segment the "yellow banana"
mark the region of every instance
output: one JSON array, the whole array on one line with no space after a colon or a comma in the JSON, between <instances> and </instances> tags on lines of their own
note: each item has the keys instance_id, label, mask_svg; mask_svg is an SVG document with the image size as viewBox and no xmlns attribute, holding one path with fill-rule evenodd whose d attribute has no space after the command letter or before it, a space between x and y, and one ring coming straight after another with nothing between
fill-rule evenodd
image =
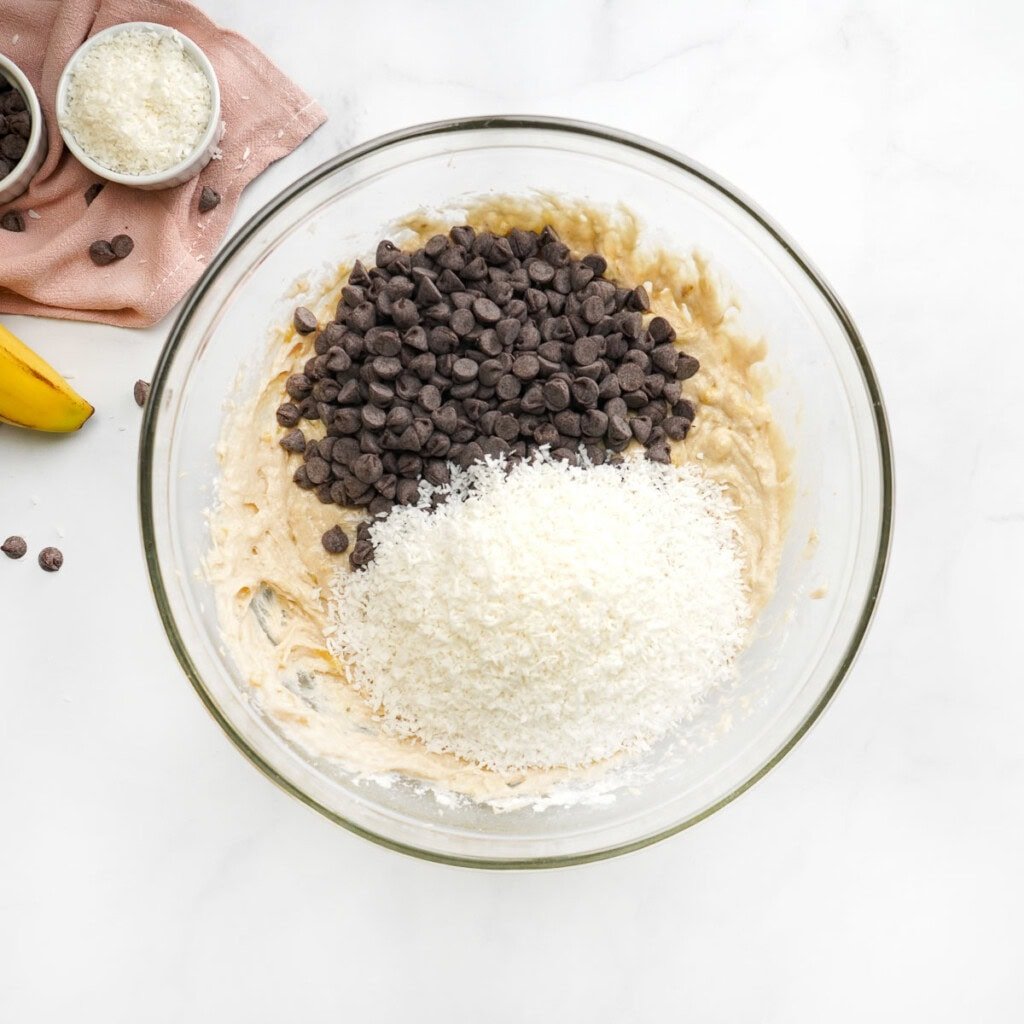
<instances>
[{"instance_id":1,"label":"yellow banana","mask_svg":"<svg viewBox=\"0 0 1024 1024\"><path fill-rule=\"evenodd\" d=\"M69 432L79 429L94 411L93 407L72 389L60 374L0 324L0 421L39 430L55 432Z\"/></svg>"}]
</instances>

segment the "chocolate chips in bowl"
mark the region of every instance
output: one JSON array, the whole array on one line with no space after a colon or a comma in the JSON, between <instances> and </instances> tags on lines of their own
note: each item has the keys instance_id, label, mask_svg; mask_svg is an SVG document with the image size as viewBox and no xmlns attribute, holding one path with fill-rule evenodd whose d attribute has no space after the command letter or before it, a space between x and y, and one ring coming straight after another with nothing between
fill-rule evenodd
<instances>
[{"instance_id":1,"label":"chocolate chips in bowl","mask_svg":"<svg viewBox=\"0 0 1024 1024\"><path fill-rule=\"evenodd\" d=\"M23 96L4 78L0 76L0 180L7 177L25 154L31 133L32 120Z\"/></svg>"},{"instance_id":2,"label":"chocolate chips in bowl","mask_svg":"<svg viewBox=\"0 0 1024 1024\"><path fill-rule=\"evenodd\" d=\"M41 109L31 85L21 70L0 53L0 206L11 201L26 191L33 176L41 165L46 153L46 136ZM0 228L17 232L25 229L25 222L19 211L6 210Z\"/></svg>"},{"instance_id":3,"label":"chocolate chips in bowl","mask_svg":"<svg viewBox=\"0 0 1024 1024\"><path fill-rule=\"evenodd\" d=\"M651 307L645 287L607 279L607 261L596 252L577 258L550 227L538 232L515 229L501 236L462 225L408 253L383 239L371 269L357 261L342 292L335 319L318 330L312 357L285 382L288 399L276 410L284 449L304 459L293 474L297 486L314 491L321 502L366 508L371 515L385 514L395 505L417 502L421 480L440 486L448 481L450 461L464 468L489 455L515 461L546 445L557 459L577 465L582 453L595 466L615 459L635 439L653 462L670 462L669 442L685 438L695 414L694 405L682 395L682 383L697 373L699 361L676 348L674 327L659 315L646 320ZM296 332L310 335L320 327L312 311L299 306L293 317ZM322 420L327 436L307 440L299 423ZM355 550L349 555L354 567L364 563Z\"/></svg>"}]
</instances>

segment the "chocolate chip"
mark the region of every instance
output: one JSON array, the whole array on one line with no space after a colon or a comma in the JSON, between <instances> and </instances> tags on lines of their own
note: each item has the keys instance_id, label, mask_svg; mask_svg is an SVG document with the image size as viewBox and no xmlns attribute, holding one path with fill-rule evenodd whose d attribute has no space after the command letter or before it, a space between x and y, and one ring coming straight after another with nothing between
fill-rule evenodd
<instances>
[{"instance_id":1,"label":"chocolate chip","mask_svg":"<svg viewBox=\"0 0 1024 1024\"><path fill-rule=\"evenodd\" d=\"M219 192L208 186L203 186L198 202L198 209L200 213L205 213L217 207L220 203L222 198Z\"/></svg>"},{"instance_id":2,"label":"chocolate chip","mask_svg":"<svg viewBox=\"0 0 1024 1024\"><path fill-rule=\"evenodd\" d=\"M624 393L638 390L643 387L644 373L643 369L635 363L630 362L621 364L617 369L615 374Z\"/></svg>"},{"instance_id":3,"label":"chocolate chip","mask_svg":"<svg viewBox=\"0 0 1024 1024\"><path fill-rule=\"evenodd\" d=\"M595 380L587 377L578 377L572 382L571 389L574 402L581 408L590 409L596 406L599 398L599 386Z\"/></svg>"},{"instance_id":4,"label":"chocolate chip","mask_svg":"<svg viewBox=\"0 0 1024 1024\"><path fill-rule=\"evenodd\" d=\"M667 436L673 440L679 441L685 439L691 425L692 421L680 416L673 415L666 418L662 424L662 428Z\"/></svg>"},{"instance_id":5,"label":"chocolate chip","mask_svg":"<svg viewBox=\"0 0 1024 1024\"><path fill-rule=\"evenodd\" d=\"M681 399L671 406L671 414L692 421L695 417L695 407L691 402L685 399Z\"/></svg>"},{"instance_id":6,"label":"chocolate chip","mask_svg":"<svg viewBox=\"0 0 1024 1024\"><path fill-rule=\"evenodd\" d=\"M87 188L84 194L84 198L87 206L91 205L94 200L102 191L106 184L102 182L95 182Z\"/></svg>"},{"instance_id":7,"label":"chocolate chip","mask_svg":"<svg viewBox=\"0 0 1024 1024\"><path fill-rule=\"evenodd\" d=\"M423 476L426 481L436 487L446 486L450 481L450 471L446 463L440 459L430 459L425 462Z\"/></svg>"},{"instance_id":8,"label":"chocolate chip","mask_svg":"<svg viewBox=\"0 0 1024 1024\"><path fill-rule=\"evenodd\" d=\"M627 303L630 309L638 311L642 313L650 310L650 300L645 288L642 286L636 286L630 294Z\"/></svg>"},{"instance_id":9,"label":"chocolate chip","mask_svg":"<svg viewBox=\"0 0 1024 1024\"><path fill-rule=\"evenodd\" d=\"M648 325L648 333L651 339L657 345L668 342L672 342L676 336L676 332L669 322L664 317L658 316L653 317Z\"/></svg>"},{"instance_id":10,"label":"chocolate chip","mask_svg":"<svg viewBox=\"0 0 1024 1024\"><path fill-rule=\"evenodd\" d=\"M510 442L515 441L519 435L519 424L516 416L507 413L499 416L495 425L494 430L495 435L504 440Z\"/></svg>"},{"instance_id":11,"label":"chocolate chip","mask_svg":"<svg viewBox=\"0 0 1024 1024\"><path fill-rule=\"evenodd\" d=\"M134 250L134 242L132 238L126 234L120 234L113 237L111 241L111 246L117 259L124 259Z\"/></svg>"},{"instance_id":12,"label":"chocolate chip","mask_svg":"<svg viewBox=\"0 0 1024 1024\"><path fill-rule=\"evenodd\" d=\"M136 403L140 408L145 406L149 396L151 387L150 383L140 379L135 382L133 389L133 396ZM297 415L295 421L297 423Z\"/></svg>"},{"instance_id":13,"label":"chocolate chip","mask_svg":"<svg viewBox=\"0 0 1024 1024\"><path fill-rule=\"evenodd\" d=\"M38 559L38 564L45 572L58 572L63 565L64 557L61 551L55 547L49 546L44 548L39 552Z\"/></svg>"},{"instance_id":14,"label":"chocolate chip","mask_svg":"<svg viewBox=\"0 0 1024 1024\"><path fill-rule=\"evenodd\" d=\"M629 422L634 438L642 445L646 445L651 435L653 424L650 418L638 415L633 417Z\"/></svg>"},{"instance_id":15,"label":"chocolate chip","mask_svg":"<svg viewBox=\"0 0 1024 1024\"><path fill-rule=\"evenodd\" d=\"M452 370L452 379L457 383L466 383L476 379L478 372L478 364L470 358L460 358L453 363Z\"/></svg>"},{"instance_id":16,"label":"chocolate chip","mask_svg":"<svg viewBox=\"0 0 1024 1024\"><path fill-rule=\"evenodd\" d=\"M671 453L666 443L660 443L649 446L645 454L650 461L663 464L671 464Z\"/></svg>"},{"instance_id":17,"label":"chocolate chip","mask_svg":"<svg viewBox=\"0 0 1024 1024\"><path fill-rule=\"evenodd\" d=\"M434 431L426 440L423 445L423 455L429 458L442 458L446 456L450 453L451 445L450 437L440 431Z\"/></svg>"},{"instance_id":18,"label":"chocolate chip","mask_svg":"<svg viewBox=\"0 0 1024 1024\"><path fill-rule=\"evenodd\" d=\"M561 411L569 406L571 399L570 385L562 379L553 379L545 383L543 389L543 395L546 408L554 412Z\"/></svg>"},{"instance_id":19,"label":"chocolate chip","mask_svg":"<svg viewBox=\"0 0 1024 1024\"><path fill-rule=\"evenodd\" d=\"M580 338L574 342L572 349L573 361L579 366L584 366L592 363L600 357L602 347L601 342L595 337L588 336Z\"/></svg>"},{"instance_id":20,"label":"chocolate chip","mask_svg":"<svg viewBox=\"0 0 1024 1024\"><path fill-rule=\"evenodd\" d=\"M511 370L512 374L521 380L526 381L535 379L540 374L540 362L537 356L531 353L525 353L515 358L512 365Z\"/></svg>"},{"instance_id":21,"label":"chocolate chip","mask_svg":"<svg viewBox=\"0 0 1024 1024\"><path fill-rule=\"evenodd\" d=\"M578 438L581 434L581 417L579 413L569 410L564 410L555 414L552 418L553 424L563 436Z\"/></svg>"},{"instance_id":22,"label":"chocolate chip","mask_svg":"<svg viewBox=\"0 0 1024 1024\"><path fill-rule=\"evenodd\" d=\"M443 398L440 391L434 384L427 384L422 389L418 397L418 401L422 408L430 412L439 409Z\"/></svg>"},{"instance_id":23,"label":"chocolate chip","mask_svg":"<svg viewBox=\"0 0 1024 1024\"><path fill-rule=\"evenodd\" d=\"M0 550L11 559L20 559L27 553L27 545L25 539L17 535L11 535L0 546Z\"/></svg>"},{"instance_id":24,"label":"chocolate chip","mask_svg":"<svg viewBox=\"0 0 1024 1024\"><path fill-rule=\"evenodd\" d=\"M676 371L676 378L681 381L688 379L694 376L698 371L700 367L699 361L694 357L687 354L680 354Z\"/></svg>"},{"instance_id":25,"label":"chocolate chip","mask_svg":"<svg viewBox=\"0 0 1024 1024\"><path fill-rule=\"evenodd\" d=\"M495 386L495 393L500 400L510 400L516 398L520 395L522 388L522 383L517 377L510 373L504 375L500 378Z\"/></svg>"},{"instance_id":26,"label":"chocolate chip","mask_svg":"<svg viewBox=\"0 0 1024 1024\"><path fill-rule=\"evenodd\" d=\"M601 438L608 429L609 417L604 411L597 409L589 409L581 415L580 422L581 434L586 437Z\"/></svg>"},{"instance_id":27,"label":"chocolate chip","mask_svg":"<svg viewBox=\"0 0 1024 1024\"><path fill-rule=\"evenodd\" d=\"M583 301L580 311L581 318L591 325L596 325L605 316L605 305L603 299L597 295L591 295Z\"/></svg>"},{"instance_id":28,"label":"chocolate chip","mask_svg":"<svg viewBox=\"0 0 1024 1024\"><path fill-rule=\"evenodd\" d=\"M371 404L366 404L360 410L360 415L363 427L370 431L380 431L384 429L386 423L387 415L385 409L380 406Z\"/></svg>"},{"instance_id":29,"label":"chocolate chip","mask_svg":"<svg viewBox=\"0 0 1024 1024\"><path fill-rule=\"evenodd\" d=\"M321 540L323 547L328 553L335 554L340 554L347 550L349 543L349 538L345 531L339 526L335 525L322 534Z\"/></svg>"},{"instance_id":30,"label":"chocolate chip","mask_svg":"<svg viewBox=\"0 0 1024 1024\"><path fill-rule=\"evenodd\" d=\"M298 333L304 335L311 333L318 329L318 322L316 316L306 307L300 306L295 309L293 317L293 326Z\"/></svg>"},{"instance_id":31,"label":"chocolate chip","mask_svg":"<svg viewBox=\"0 0 1024 1024\"><path fill-rule=\"evenodd\" d=\"M372 543L368 540L358 540L349 556L350 565L354 569L362 569L374 559L375 551Z\"/></svg>"},{"instance_id":32,"label":"chocolate chip","mask_svg":"<svg viewBox=\"0 0 1024 1024\"><path fill-rule=\"evenodd\" d=\"M611 444L622 444L629 440L632 436L632 431L628 421L623 415L610 415L606 433L608 440Z\"/></svg>"},{"instance_id":33,"label":"chocolate chip","mask_svg":"<svg viewBox=\"0 0 1024 1024\"><path fill-rule=\"evenodd\" d=\"M416 479L420 476L422 471L423 461L418 455L411 453L405 453L398 457L397 467L398 475L407 478Z\"/></svg>"},{"instance_id":34,"label":"chocolate chip","mask_svg":"<svg viewBox=\"0 0 1024 1024\"><path fill-rule=\"evenodd\" d=\"M0 155L8 159L11 163L16 165L20 161L27 149L27 140L16 133L12 133L3 136L0 140Z\"/></svg>"},{"instance_id":35,"label":"chocolate chip","mask_svg":"<svg viewBox=\"0 0 1024 1024\"><path fill-rule=\"evenodd\" d=\"M419 490L417 481L409 478L403 478L398 480L396 488L396 500L399 505L414 505L418 500L419 494Z\"/></svg>"},{"instance_id":36,"label":"chocolate chip","mask_svg":"<svg viewBox=\"0 0 1024 1024\"><path fill-rule=\"evenodd\" d=\"M486 298L477 298L472 305L472 314L480 323L487 324L497 324L502 318L502 312L499 306L493 300Z\"/></svg>"},{"instance_id":37,"label":"chocolate chip","mask_svg":"<svg viewBox=\"0 0 1024 1024\"><path fill-rule=\"evenodd\" d=\"M479 442L470 442L465 445L459 456L458 461L461 468L466 469L476 462L482 461L485 453Z\"/></svg>"},{"instance_id":38,"label":"chocolate chip","mask_svg":"<svg viewBox=\"0 0 1024 1024\"><path fill-rule=\"evenodd\" d=\"M547 445L554 446L558 444L560 440L560 433L553 423L545 422L536 428L533 435L534 442L539 446Z\"/></svg>"},{"instance_id":39,"label":"chocolate chip","mask_svg":"<svg viewBox=\"0 0 1024 1024\"><path fill-rule=\"evenodd\" d=\"M679 353L671 343L657 345L650 356L654 366L663 373L672 376L676 375L679 359Z\"/></svg>"},{"instance_id":40,"label":"chocolate chip","mask_svg":"<svg viewBox=\"0 0 1024 1024\"><path fill-rule=\"evenodd\" d=\"M96 266L104 266L114 262L117 258L116 254L108 241L104 240L97 240L91 244L88 251L90 258Z\"/></svg>"},{"instance_id":41,"label":"chocolate chip","mask_svg":"<svg viewBox=\"0 0 1024 1024\"><path fill-rule=\"evenodd\" d=\"M522 325L518 319L511 317L504 317L496 322L494 330L498 341L501 346L506 348L512 346L522 332ZM487 354L498 354L496 352Z\"/></svg>"},{"instance_id":42,"label":"chocolate chip","mask_svg":"<svg viewBox=\"0 0 1024 1024\"><path fill-rule=\"evenodd\" d=\"M529 262L526 267L529 279L536 284L544 285L549 283L553 280L555 269L550 264L543 260L539 259L534 259ZM529 304L529 297L527 300Z\"/></svg>"},{"instance_id":43,"label":"chocolate chip","mask_svg":"<svg viewBox=\"0 0 1024 1024\"><path fill-rule=\"evenodd\" d=\"M381 496L393 501L396 495L397 481L398 477L396 472L390 472L385 474L375 483L375 488Z\"/></svg>"}]
</instances>

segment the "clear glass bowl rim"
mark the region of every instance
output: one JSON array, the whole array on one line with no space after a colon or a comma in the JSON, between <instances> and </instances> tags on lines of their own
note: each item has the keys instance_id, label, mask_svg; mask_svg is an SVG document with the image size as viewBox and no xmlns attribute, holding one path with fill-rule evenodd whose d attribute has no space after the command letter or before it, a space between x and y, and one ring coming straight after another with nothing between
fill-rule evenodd
<instances>
[{"instance_id":1,"label":"clear glass bowl rim","mask_svg":"<svg viewBox=\"0 0 1024 1024\"><path fill-rule=\"evenodd\" d=\"M139 454L139 503L141 532L148 574L161 621L176 657L203 704L238 749L273 782L295 798L350 831L384 847L422 859L459 866L495 869L520 869L565 866L601 860L643 848L693 826L720 810L758 782L796 746L835 696L854 663L874 615L884 581L892 539L894 500L894 467L890 429L880 386L857 327L835 292L801 250L769 216L734 186L690 158L645 138L599 124L554 117L499 115L428 122L382 135L331 158L291 184L261 208L224 245L185 300L161 351L143 417ZM284 778L245 741L218 707L191 658L173 616L156 547L153 508L154 447L157 415L168 371L181 346L194 313L208 288L245 242L293 198L337 170L368 155L409 140L492 129L501 130L536 130L584 136L623 146L657 158L698 179L724 195L775 238L824 299L840 323L862 373L874 415L881 475L881 519L871 583L844 655L817 702L778 749L752 775L705 809L651 836L586 854L499 860L467 858L443 854L400 843L366 829L327 808Z\"/></svg>"}]
</instances>

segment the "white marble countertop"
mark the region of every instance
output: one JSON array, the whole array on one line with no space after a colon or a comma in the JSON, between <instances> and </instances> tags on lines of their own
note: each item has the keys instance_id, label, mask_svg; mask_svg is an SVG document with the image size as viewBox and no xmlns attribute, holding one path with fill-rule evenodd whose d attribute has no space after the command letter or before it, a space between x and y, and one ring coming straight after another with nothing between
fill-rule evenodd
<instances>
[{"instance_id":1,"label":"white marble countertop","mask_svg":"<svg viewBox=\"0 0 1024 1024\"><path fill-rule=\"evenodd\" d=\"M584 868L527 874L484 873L436 866L386 851L347 833L280 792L240 757L202 707L173 659L152 606L137 530L135 457L140 419L130 382L150 374L170 322L145 332L5 317L96 402L97 421L71 442L0 428L0 531L63 547L68 561L55 578L24 562L0 565L0 1022L571 1021L688 1020L706 1022L1017 1021L1023 1017L1024 675L1019 654L1024 604L1024 324L1021 317L1024 16L1011 4L726 4L522 3L473 16L499 38L498 52L476 43L462 18L471 5L393 0L382 6L296 0L276 5L206 0L211 15L252 38L325 105L331 121L245 193L238 224L289 181L350 144L417 121L493 112L561 114L627 128L690 154L750 194L799 240L849 306L867 341L888 401L897 452L897 525L891 571L874 630L840 697L800 747L751 792L699 827L639 853Z\"/></svg>"}]
</instances>

